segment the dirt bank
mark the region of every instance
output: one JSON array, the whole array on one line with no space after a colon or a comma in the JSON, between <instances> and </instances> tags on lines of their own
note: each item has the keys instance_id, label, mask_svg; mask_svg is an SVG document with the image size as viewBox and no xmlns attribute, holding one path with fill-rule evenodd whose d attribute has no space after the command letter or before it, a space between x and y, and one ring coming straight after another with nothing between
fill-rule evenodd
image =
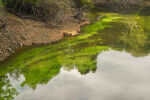
<instances>
[{"instance_id":1,"label":"dirt bank","mask_svg":"<svg viewBox=\"0 0 150 100\"><path fill-rule=\"evenodd\" d=\"M12 14L8 14L4 19L7 24L5 29L0 30L0 61L4 60L7 57L14 52L15 52L18 47L35 45L38 44L47 44L59 41L66 35L73 36L78 35L80 31L80 28L81 26L89 23L85 17L82 18L82 21L80 21L70 16L67 21L62 24L52 28L49 28L46 23L40 22L30 19L23 19Z\"/></svg>"}]
</instances>

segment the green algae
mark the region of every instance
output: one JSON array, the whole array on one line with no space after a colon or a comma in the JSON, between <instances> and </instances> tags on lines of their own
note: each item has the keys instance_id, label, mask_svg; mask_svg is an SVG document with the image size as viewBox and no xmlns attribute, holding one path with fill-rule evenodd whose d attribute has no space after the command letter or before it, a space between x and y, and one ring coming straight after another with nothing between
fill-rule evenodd
<instances>
[{"instance_id":1,"label":"green algae","mask_svg":"<svg viewBox=\"0 0 150 100\"><path fill-rule=\"evenodd\" d=\"M96 22L95 23L88 26L85 26L82 30L84 33L76 37L73 37L64 41L48 46L39 47L35 47L28 49L9 60L10 63L5 63L1 65L1 71L0 76L2 76L9 72L9 71L13 71L14 69L18 69L24 76L26 80L23 84L27 84L31 87L35 89L37 84L46 84L50 79L58 74L61 66L64 66L70 68L74 68L71 66L76 66L76 67L79 71L81 74L85 74L89 72L90 71L94 72L95 69L96 71L96 63L95 58L96 60L96 55L101 52L108 49L108 47L106 46L99 46L95 44L95 40L91 38L93 36L99 33L97 32L107 27L109 27L108 23L105 19L111 18L109 17L105 17L104 21L100 21ZM90 28L93 28L95 29L90 30L86 30ZM50 72L54 70L54 73ZM98 27L96 28L94 28L94 27ZM80 46L83 45L85 46Z\"/></svg>"},{"instance_id":2,"label":"green algae","mask_svg":"<svg viewBox=\"0 0 150 100\"><path fill-rule=\"evenodd\" d=\"M12 73L16 70L25 77L25 81L20 84L22 87L26 85L30 86L33 90L34 89L36 88L38 84L45 84L49 82L52 78L59 74L62 65L65 70L71 70L75 68L79 71L82 75L91 72L95 72L97 68L96 65L96 59L98 54L106 50L111 49L119 51L125 51L136 57L147 56L150 52L150 33L149 35L150 30L147 23L146 22L149 18L148 16L144 17L142 16L132 15L121 15L114 13L97 13L95 14L91 14L90 17L96 19L91 24L83 27L79 36L67 38L64 40L60 42L46 46L26 48L21 52L15 55L9 59L5 61L5 63L0 64L0 77L4 77L4 79L7 79L6 74L8 73ZM0 79L0 86L2 92L2 88L4 85L4 81ZM98 17L103 15L102 19L98 19ZM10 96L12 96L11 93L11 89L10 92ZM18 93L14 92L14 95Z\"/></svg>"}]
</instances>

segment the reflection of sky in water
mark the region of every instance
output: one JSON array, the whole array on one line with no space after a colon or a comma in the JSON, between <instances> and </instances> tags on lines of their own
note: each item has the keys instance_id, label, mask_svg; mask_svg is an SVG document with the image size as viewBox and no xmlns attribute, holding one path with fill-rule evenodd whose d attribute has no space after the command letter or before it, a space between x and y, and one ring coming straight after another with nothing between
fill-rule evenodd
<instances>
[{"instance_id":1,"label":"reflection of sky in water","mask_svg":"<svg viewBox=\"0 0 150 100\"><path fill-rule=\"evenodd\" d=\"M124 52L112 51L110 50L98 55L97 60L97 65L98 69L97 69L96 73L89 73L86 75L82 75L76 70L78 69L74 69L70 71L66 71L62 69L61 70L60 74L52 79L51 79L49 83L45 85L38 85L36 89L34 91L30 88L26 86L24 88L22 92L16 97L15 96L15 100L150 100L150 56L138 58L135 58L128 54Z\"/></svg>"},{"instance_id":2,"label":"reflection of sky in water","mask_svg":"<svg viewBox=\"0 0 150 100\"><path fill-rule=\"evenodd\" d=\"M9 80L13 88L15 88L18 92L22 92L24 90L22 88L20 85L22 82L25 81L25 79L24 76L22 74L19 76L19 78L17 78L17 80L14 79L13 75L7 74ZM16 75L14 74L14 75Z\"/></svg>"}]
</instances>

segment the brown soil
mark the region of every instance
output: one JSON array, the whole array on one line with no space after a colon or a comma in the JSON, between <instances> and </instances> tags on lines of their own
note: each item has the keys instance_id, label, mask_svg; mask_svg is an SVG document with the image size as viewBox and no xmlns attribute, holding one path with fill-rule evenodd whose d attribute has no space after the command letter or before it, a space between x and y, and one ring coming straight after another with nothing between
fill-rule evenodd
<instances>
[{"instance_id":1,"label":"brown soil","mask_svg":"<svg viewBox=\"0 0 150 100\"><path fill-rule=\"evenodd\" d=\"M0 61L4 60L7 57L12 53L15 52L18 47L35 45L38 44L47 44L51 43L56 42L62 39L65 35L74 36L79 34L81 26L90 23L86 20L80 22L72 17L69 17L67 21L67 22L64 23L60 25L57 25L57 27L49 28L48 27L46 23L40 22L30 19L22 19L12 14L8 14L6 18L5 16L5 20L7 24L5 29L1 30L0 31Z\"/></svg>"}]
</instances>

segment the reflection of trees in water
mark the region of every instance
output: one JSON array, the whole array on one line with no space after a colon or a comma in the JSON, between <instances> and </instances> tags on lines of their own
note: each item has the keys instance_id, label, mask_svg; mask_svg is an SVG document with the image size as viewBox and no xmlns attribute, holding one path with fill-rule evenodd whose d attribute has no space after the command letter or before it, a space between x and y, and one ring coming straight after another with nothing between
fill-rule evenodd
<instances>
[{"instance_id":1,"label":"reflection of trees in water","mask_svg":"<svg viewBox=\"0 0 150 100\"><path fill-rule=\"evenodd\" d=\"M10 61L3 65L1 65L0 84L0 99L4 100L4 98L13 98L13 96L18 94L16 88L13 88L8 77L7 78L7 74L9 71L13 73L8 75L14 78L13 79L17 80L22 73L23 77L24 75L25 81L18 85L23 86L27 85L31 87L33 89L35 89L38 84L42 84L43 85L47 83L54 77L59 74L61 66L63 66L67 70L72 70L75 66L81 74L86 74L90 72L95 72L97 68L96 65L96 60L97 54L98 54L103 51L108 49L110 47L116 50L122 51L124 50L136 57L149 55L150 51L150 38L150 34L146 33L144 33L149 31L149 27L147 27L147 23L145 26L149 18L147 17L142 17L141 21L141 17L131 16L125 16L125 18L119 17L121 16L108 14L99 22L94 23L91 25L86 26L84 31L83 29L84 34L70 39L66 41L62 41L61 43L56 44L39 48L32 48L24 52L12 59ZM19 70L13 71L11 71L17 68ZM3 88L5 85L6 89L4 90Z\"/></svg>"},{"instance_id":2,"label":"reflection of trees in water","mask_svg":"<svg viewBox=\"0 0 150 100\"><path fill-rule=\"evenodd\" d=\"M133 56L138 57L143 56L147 56L150 52L149 48L148 48L150 44L149 41L150 37L149 35L145 33L144 26L140 26L141 23L137 21L141 18L139 17L127 16L130 17L125 20L122 20L121 24L120 22L111 23L112 25L112 27L108 29L104 29L101 33L100 31L99 38L100 36L103 40L103 45L111 46L112 48L120 50L125 50L127 52L132 54Z\"/></svg>"},{"instance_id":3,"label":"reflection of trees in water","mask_svg":"<svg viewBox=\"0 0 150 100\"><path fill-rule=\"evenodd\" d=\"M21 70L17 72L10 72L13 73L8 75L14 79L12 80L18 80L18 79L21 73L24 77L25 79L26 80L17 85L21 86L19 87L25 87L23 86L27 85L33 89L36 89L37 85L39 84L43 85L48 83L52 78L59 74L61 66L65 66L63 67L67 70L70 70L74 68L75 65L76 67L81 74L86 74L90 72L95 72L97 68L96 67L96 55L101 51L107 48L103 47L100 47L96 46L98 47L89 48L83 47L85 48L74 48L72 47L68 49L67 48L63 50L63 51L59 53L59 51L54 51L59 54L56 56L45 54L43 55L41 50L40 52L42 53L38 53L34 55L34 57L29 59L28 60L28 64L25 60L18 63L22 64L25 62L26 62L25 66L18 69L20 69ZM19 91L14 88L11 83L9 78L7 77L3 77L1 81L0 79L0 99L3 98L7 98L7 100L9 100L19 93ZM31 63L30 62L35 56L36 59L36 56L35 55L39 55L37 56L42 58L36 60ZM17 66L12 64L12 66L14 68L14 70ZM11 67L11 66L3 66L7 68ZM5 85L6 89L4 90L2 90ZM51 49L49 53L52 53ZM68 47L68 45L64 46L67 47ZM42 57L45 56L44 58ZM4 100L6 99L1 99ZM72 50L73 48L73 52ZM5 75L7 76L7 74Z\"/></svg>"},{"instance_id":4,"label":"reflection of trees in water","mask_svg":"<svg viewBox=\"0 0 150 100\"><path fill-rule=\"evenodd\" d=\"M35 62L37 63L27 65L27 66L22 69L22 73L24 76L26 80L23 82L22 86L25 86L23 85L28 84L31 88L35 89L38 83L39 84L45 84L49 82L49 80L56 76L60 71L60 69L61 65L59 64L57 59L55 58L51 59L46 59L41 61Z\"/></svg>"},{"instance_id":5,"label":"reflection of trees in water","mask_svg":"<svg viewBox=\"0 0 150 100\"><path fill-rule=\"evenodd\" d=\"M0 77L0 100L12 100L14 97L15 96L19 94L21 88L22 88L26 85L30 86L33 89L35 89L38 84L45 84L49 82L49 80L56 76L59 72L60 70L60 66L55 58L50 60L40 61L35 64L31 65L29 65L23 68L19 68L19 70L15 70L15 69ZM21 75L23 75L23 78L25 79L22 79ZM16 66L15 66L16 68L18 67ZM10 67L9 65L8 67Z\"/></svg>"},{"instance_id":6,"label":"reflection of trees in water","mask_svg":"<svg viewBox=\"0 0 150 100\"><path fill-rule=\"evenodd\" d=\"M15 95L18 95L18 91L13 87L8 77L10 76L7 74L1 77L0 78L0 100L12 100L13 99ZM17 79L16 75L17 76L16 72L15 74L11 75L15 78L16 77Z\"/></svg>"}]
</instances>

